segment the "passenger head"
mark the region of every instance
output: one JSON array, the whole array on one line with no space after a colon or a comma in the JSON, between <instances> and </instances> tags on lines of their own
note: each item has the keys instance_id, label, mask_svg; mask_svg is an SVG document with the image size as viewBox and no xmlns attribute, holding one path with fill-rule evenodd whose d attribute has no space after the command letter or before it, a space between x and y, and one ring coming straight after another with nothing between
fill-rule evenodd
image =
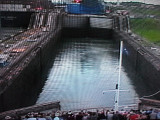
<instances>
[{"instance_id":1,"label":"passenger head","mask_svg":"<svg viewBox=\"0 0 160 120\"><path fill-rule=\"evenodd\" d=\"M6 120L11 120L12 118L10 116L6 116L5 119Z\"/></svg>"}]
</instances>

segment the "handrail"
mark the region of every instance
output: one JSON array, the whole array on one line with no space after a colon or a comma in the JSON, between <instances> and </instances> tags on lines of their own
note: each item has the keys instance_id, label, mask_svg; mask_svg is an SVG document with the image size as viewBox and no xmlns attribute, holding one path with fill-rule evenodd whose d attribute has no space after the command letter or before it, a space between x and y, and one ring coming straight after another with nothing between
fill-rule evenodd
<instances>
[{"instance_id":1,"label":"handrail","mask_svg":"<svg viewBox=\"0 0 160 120\"><path fill-rule=\"evenodd\" d=\"M139 106L140 108L144 106L149 106L157 108L160 108L160 100L157 100L145 98L141 98L139 99L140 101Z\"/></svg>"}]
</instances>

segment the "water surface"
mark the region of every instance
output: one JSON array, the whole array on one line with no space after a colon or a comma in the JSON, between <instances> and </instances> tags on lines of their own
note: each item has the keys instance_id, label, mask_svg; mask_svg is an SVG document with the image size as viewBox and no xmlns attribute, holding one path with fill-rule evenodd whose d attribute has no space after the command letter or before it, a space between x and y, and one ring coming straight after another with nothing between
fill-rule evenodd
<instances>
[{"instance_id":1,"label":"water surface","mask_svg":"<svg viewBox=\"0 0 160 120\"><path fill-rule=\"evenodd\" d=\"M110 107L114 107L115 92L107 92L103 94L102 91L114 89L116 85L118 80L119 58L119 47L113 40L109 40L90 38L71 38L63 40L65 41L58 49L58 53L55 58L53 65L49 72L48 76L42 91L39 96L37 103L43 103L53 101L60 101L61 103L62 110L71 110L89 108ZM130 91L120 93L120 105L128 105L136 103L137 96L131 79L128 75L127 71L126 71L122 65L121 83L120 88L121 89Z\"/></svg>"}]
</instances>

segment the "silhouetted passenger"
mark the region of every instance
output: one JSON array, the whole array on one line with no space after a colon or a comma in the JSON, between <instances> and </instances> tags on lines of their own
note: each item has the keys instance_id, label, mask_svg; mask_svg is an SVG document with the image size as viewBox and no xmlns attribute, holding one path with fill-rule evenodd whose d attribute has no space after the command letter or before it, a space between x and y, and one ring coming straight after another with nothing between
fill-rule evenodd
<instances>
[{"instance_id":1,"label":"silhouetted passenger","mask_svg":"<svg viewBox=\"0 0 160 120\"><path fill-rule=\"evenodd\" d=\"M119 120L119 115L117 114L119 114L117 110L116 112L113 116L113 120Z\"/></svg>"},{"instance_id":2,"label":"silhouetted passenger","mask_svg":"<svg viewBox=\"0 0 160 120\"><path fill-rule=\"evenodd\" d=\"M82 120L83 116L83 115L80 111L76 116L76 120Z\"/></svg>"},{"instance_id":3,"label":"silhouetted passenger","mask_svg":"<svg viewBox=\"0 0 160 120\"><path fill-rule=\"evenodd\" d=\"M157 116L157 113L156 112L152 110L152 111L149 116L150 116L150 120L156 120Z\"/></svg>"},{"instance_id":4,"label":"silhouetted passenger","mask_svg":"<svg viewBox=\"0 0 160 120\"><path fill-rule=\"evenodd\" d=\"M157 119L159 120L160 118L160 109L159 112L157 114Z\"/></svg>"},{"instance_id":5,"label":"silhouetted passenger","mask_svg":"<svg viewBox=\"0 0 160 120\"><path fill-rule=\"evenodd\" d=\"M113 120L113 112L108 112L107 115L107 120Z\"/></svg>"},{"instance_id":6,"label":"silhouetted passenger","mask_svg":"<svg viewBox=\"0 0 160 120\"><path fill-rule=\"evenodd\" d=\"M67 120L74 120L74 116L70 110L68 113Z\"/></svg>"}]
</instances>

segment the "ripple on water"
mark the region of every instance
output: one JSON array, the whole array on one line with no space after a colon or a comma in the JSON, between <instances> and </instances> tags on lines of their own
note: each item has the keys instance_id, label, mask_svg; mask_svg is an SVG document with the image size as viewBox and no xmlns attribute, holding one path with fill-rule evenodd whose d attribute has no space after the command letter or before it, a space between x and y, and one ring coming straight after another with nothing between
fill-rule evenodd
<instances>
[{"instance_id":1,"label":"ripple on water","mask_svg":"<svg viewBox=\"0 0 160 120\"><path fill-rule=\"evenodd\" d=\"M57 100L61 102L61 106L63 110L68 110L88 108L105 107L114 107L114 102L115 92L108 92L102 95L102 91L111 89L115 89L118 77L119 52L118 48L116 44L110 40L83 38L76 38L74 39L66 39L59 49L59 53L55 58L54 62L42 91L39 96L37 103L42 103L51 101L55 101ZM131 78L128 77L126 72L122 65L121 85L121 89L128 89L130 92L120 93L120 105L124 105L131 104L135 103L135 98L137 95L131 82Z\"/></svg>"}]
</instances>

